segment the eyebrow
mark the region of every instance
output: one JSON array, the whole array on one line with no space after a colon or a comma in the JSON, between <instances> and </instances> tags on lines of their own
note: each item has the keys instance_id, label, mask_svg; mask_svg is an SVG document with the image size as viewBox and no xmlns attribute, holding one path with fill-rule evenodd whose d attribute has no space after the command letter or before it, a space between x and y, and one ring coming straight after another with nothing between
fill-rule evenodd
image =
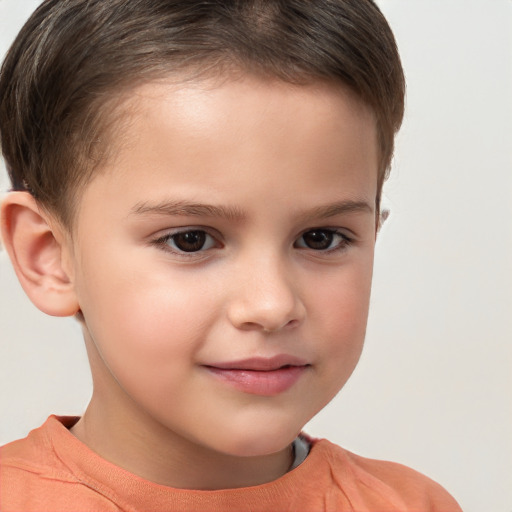
<instances>
[{"instance_id":1,"label":"eyebrow","mask_svg":"<svg viewBox=\"0 0 512 512\"><path fill-rule=\"evenodd\" d=\"M369 202L362 200L344 200L338 202L314 208L304 213L302 217L305 220L324 219L339 215L355 213L365 213L374 214L374 209Z\"/></svg>"},{"instance_id":2,"label":"eyebrow","mask_svg":"<svg viewBox=\"0 0 512 512\"><path fill-rule=\"evenodd\" d=\"M155 204L143 203L139 203L132 208L131 213L138 215L154 215L177 216L185 216L214 217L237 221L242 220L245 216L244 212L239 208L235 206L224 206L214 205L185 201L163 201Z\"/></svg>"},{"instance_id":3,"label":"eyebrow","mask_svg":"<svg viewBox=\"0 0 512 512\"><path fill-rule=\"evenodd\" d=\"M222 218L234 221L241 221L245 219L246 215L240 207L234 206L229 206L215 205L185 201L177 201L168 200L153 204L145 202L137 203L131 210L131 214L143 215L181 216L194 217L209 217ZM367 213L374 214L374 209L369 202L362 200L344 200L323 206L316 207L301 214L300 217L304 221L329 218L338 215L356 213Z\"/></svg>"}]
</instances>

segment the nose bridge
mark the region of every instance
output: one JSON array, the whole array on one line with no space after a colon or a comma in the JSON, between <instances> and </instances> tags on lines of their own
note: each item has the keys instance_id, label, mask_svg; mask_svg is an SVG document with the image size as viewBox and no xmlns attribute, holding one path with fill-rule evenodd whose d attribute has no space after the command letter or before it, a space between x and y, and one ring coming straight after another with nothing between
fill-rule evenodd
<instances>
[{"instance_id":1,"label":"nose bridge","mask_svg":"<svg viewBox=\"0 0 512 512\"><path fill-rule=\"evenodd\" d=\"M246 329L259 329L265 331L276 331L286 326L294 325L300 322L304 315L304 308L299 294L298 285L294 278L292 265L284 256L275 251L266 250L246 258L241 258L237 266L237 275L232 277L236 280L231 299L229 315L232 322L236 327Z\"/></svg>"}]
</instances>

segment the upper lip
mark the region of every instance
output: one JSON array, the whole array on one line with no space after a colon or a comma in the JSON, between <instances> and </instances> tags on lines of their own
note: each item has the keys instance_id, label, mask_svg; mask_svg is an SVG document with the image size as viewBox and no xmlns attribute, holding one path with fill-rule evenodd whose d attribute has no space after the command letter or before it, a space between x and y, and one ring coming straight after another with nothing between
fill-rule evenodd
<instances>
[{"instance_id":1,"label":"upper lip","mask_svg":"<svg viewBox=\"0 0 512 512\"><path fill-rule=\"evenodd\" d=\"M271 357L254 357L241 360L222 362L205 365L209 367L226 370L241 370L264 371L273 371L288 366L306 366L308 365L307 361L292 355L282 354Z\"/></svg>"}]
</instances>

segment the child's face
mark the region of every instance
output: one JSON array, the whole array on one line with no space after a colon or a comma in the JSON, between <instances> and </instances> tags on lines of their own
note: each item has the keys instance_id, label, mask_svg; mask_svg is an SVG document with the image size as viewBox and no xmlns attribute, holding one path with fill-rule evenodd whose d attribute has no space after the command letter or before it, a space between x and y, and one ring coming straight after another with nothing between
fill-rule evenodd
<instances>
[{"instance_id":1,"label":"child's face","mask_svg":"<svg viewBox=\"0 0 512 512\"><path fill-rule=\"evenodd\" d=\"M133 95L130 121L119 136L122 143L115 159L85 189L77 215L70 265L78 301L85 318L84 328L95 384L92 404L107 424L110 418L137 418L136 422L123 421L123 437L130 428L235 456L261 455L285 449L303 426L339 392L355 367L363 345L370 292L376 226L375 207L378 159L375 124L371 112L350 94L330 85L298 86L249 78L213 85L180 86L159 83L143 87Z\"/></svg>"}]
</instances>

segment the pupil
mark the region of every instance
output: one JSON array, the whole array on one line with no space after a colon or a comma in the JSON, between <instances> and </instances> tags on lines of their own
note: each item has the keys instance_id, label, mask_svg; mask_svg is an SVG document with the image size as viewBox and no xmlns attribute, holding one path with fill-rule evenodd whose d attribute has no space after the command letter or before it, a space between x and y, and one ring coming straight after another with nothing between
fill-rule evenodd
<instances>
[{"instance_id":1,"label":"pupil","mask_svg":"<svg viewBox=\"0 0 512 512\"><path fill-rule=\"evenodd\" d=\"M309 248L319 250L323 250L328 249L332 242L333 238L333 233L326 231L311 231L304 234L303 237L306 244Z\"/></svg>"},{"instance_id":2,"label":"pupil","mask_svg":"<svg viewBox=\"0 0 512 512\"><path fill-rule=\"evenodd\" d=\"M200 231L188 231L190 232L179 233L173 237L174 242L179 249L185 252L193 252L198 251L202 249L205 243L206 236L204 232Z\"/></svg>"}]
</instances>

